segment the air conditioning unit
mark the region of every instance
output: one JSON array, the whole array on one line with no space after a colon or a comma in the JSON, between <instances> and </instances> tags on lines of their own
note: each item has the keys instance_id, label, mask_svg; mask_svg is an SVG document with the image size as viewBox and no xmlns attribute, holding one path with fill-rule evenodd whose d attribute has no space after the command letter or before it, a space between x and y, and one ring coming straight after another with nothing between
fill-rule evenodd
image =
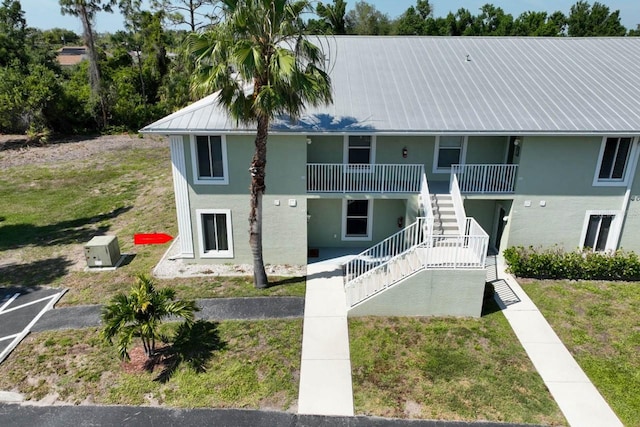
<instances>
[{"instance_id":1,"label":"air conditioning unit","mask_svg":"<svg viewBox=\"0 0 640 427\"><path fill-rule=\"evenodd\" d=\"M115 267L120 259L121 255L118 241L116 236L95 236L84 247L86 260L88 267Z\"/></svg>"}]
</instances>

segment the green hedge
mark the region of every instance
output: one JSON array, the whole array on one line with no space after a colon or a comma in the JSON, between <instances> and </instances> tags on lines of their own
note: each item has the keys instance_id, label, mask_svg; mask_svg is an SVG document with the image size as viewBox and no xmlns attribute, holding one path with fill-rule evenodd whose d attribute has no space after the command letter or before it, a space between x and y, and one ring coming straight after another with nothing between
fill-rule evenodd
<instances>
[{"instance_id":1,"label":"green hedge","mask_svg":"<svg viewBox=\"0 0 640 427\"><path fill-rule=\"evenodd\" d=\"M585 251L566 252L558 247L544 250L531 247L526 248L519 246L506 249L503 253L506 262L511 273L519 277L546 279L599 280L610 280L633 281L640 280L640 260L634 252L618 251L611 253L604 253Z\"/></svg>"}]
</instances>

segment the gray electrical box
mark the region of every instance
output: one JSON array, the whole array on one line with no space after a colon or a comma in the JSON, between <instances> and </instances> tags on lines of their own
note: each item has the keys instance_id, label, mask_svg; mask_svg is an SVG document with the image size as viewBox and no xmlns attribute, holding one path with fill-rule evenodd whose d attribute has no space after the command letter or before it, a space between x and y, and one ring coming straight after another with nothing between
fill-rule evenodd
<instances>
[{"instance_id":1,"label":"gray electrical box","mask_svg":"<svg viewBox=\"0 0 640 427\"><path fill-rule=\"evenodd\" d=\"M86 260L88 267L115 267L119 260L121 255L118 241L116 236L95 236L84 247Z\"/></svg>"}]
</instances>

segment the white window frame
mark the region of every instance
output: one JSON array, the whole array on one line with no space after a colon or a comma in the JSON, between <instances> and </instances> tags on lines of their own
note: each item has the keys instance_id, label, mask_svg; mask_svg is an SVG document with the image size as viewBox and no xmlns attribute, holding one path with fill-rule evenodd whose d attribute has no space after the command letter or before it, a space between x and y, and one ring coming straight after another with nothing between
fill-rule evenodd
<instances>
[{"instance_id":1,"label":"white window frame","mask_svg":"<svg viewBox=\"0 0 640 427\"><path fill-rule=\"evenodd\" d=\"M372 237L373 209L373 199L343 199L342 202L342 237L341 235L343 241L372 241ZM366 236L349 236L346 234L347 230L347 211L348 201L353 201L355 200L362 200L368 202L367 219L367 232Z\"/></svg>"},{"instance_id":2,"label":"white window frame","mask_svg":"<svg viewBox=\"0 0 640 427\"><path fill-rule=\"evenodd\" d=\"M345 134L343 142L343 164L350 165L349 160L349 137L356 137L365 136L370 137L371 144L370 145L370 165L375 164L376 142L376 136L372 134ZM352 164L356 166L360 164Z\"/></svg>"},{"instance_id":3,"label":"white window frame","mask_svg":"<svg viewBox=\"0 0 640 427\"><path fill-rule=\"evenodd\" d=\"M580 249L584 249L584 244L587 234L590 217L596 215L605 215L614 217L611 223L611 226L605 247L605 251L614 251L617 249L616 245L619 240L619 236L621 231L621 220L622 216L620 211L616 210L587 210L585 214L580 240L578 244Z\"/></svg>"},{"instance_id":4,"label":"white window frame","mask_svg":"<svg viewBox=\"0 0 640 427\"><path fill-rule=\"evenodd\" d=\"M199 249L200 258L234 258L233 233L231 215L231 209L197 209L196 212ZM226 214L227 238L229 250L221 251L205 251L205 239L203 221L203 215L208 214Z\"/></svg>"},{"instance_id":5,"label":"white window frame","mask_svg":"<svg viewBox=\"0 0 640 427\"><path fill-rule=\"evenodd\" d=\"M209 185L228 185L229 181L229 172L227 156L226 135L215 135L211 134L201 135L194 135L192 134L190 139L193 177L194 184ZM212 136L221 138L221 145L223 169L223 176L219 178L203 178L199 176L198 167L198 159L196 136L205 136L210 137Z\"/></svg>"},{"instance_id":6,"label":"white window frame","mask_svg":"<svg viewBox=\"0 0 640 427\"><path fill-rule=\"evenodd\" d=\"M611 186L620 187L627 186L631 177L635 171L635 166L636 162L634 160L637 155L637 138L630 135L624 136L604 136L602 140L598 158L596 165L593 182L592 186ZM600 179L599 175L605 151L606 143L609 138L632 138L631 146L625 169L624 175L622 179Z\"/></svg>"},{"instance_id":7,"label":"white window frame","mask_svg":"<svg viewBox=\"0 0 640 427\"><path fill-rule=\"evenodd\" d=\"M451 168L439 168L438 164L440 145L440 141L441 135L439 135L436 136L433 164L433 173L437 174L442 173L451 174ZM462 143L460 157L460 165L464 165L466 160L467 145L468 141L468 136L456 135L442 135L443 136L454 136L462 138Z\"/></svg>"}]
</instances>

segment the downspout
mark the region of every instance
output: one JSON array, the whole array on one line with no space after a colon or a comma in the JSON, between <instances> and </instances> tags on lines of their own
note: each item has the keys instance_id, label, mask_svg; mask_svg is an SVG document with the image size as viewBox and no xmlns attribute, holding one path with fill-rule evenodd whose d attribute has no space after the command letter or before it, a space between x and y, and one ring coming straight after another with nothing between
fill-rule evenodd
<instances>
[{"instance_id":1,"label":"downspout","mask_svg":"<svg viewBox=\"0 0 640 427\"><path fill-rule=\"evenodd\" d=\"M621 218L619 222L618 227L615 238L615 243L614 248L618 249L622 231L627 214L627 212L631 195L631 191L633 184L637 168L638 162L638 143L636 140L635 145L635 150L634 155L632 161L629 179L623 200L621 208Z\"/></svg>"}]
</instances>

